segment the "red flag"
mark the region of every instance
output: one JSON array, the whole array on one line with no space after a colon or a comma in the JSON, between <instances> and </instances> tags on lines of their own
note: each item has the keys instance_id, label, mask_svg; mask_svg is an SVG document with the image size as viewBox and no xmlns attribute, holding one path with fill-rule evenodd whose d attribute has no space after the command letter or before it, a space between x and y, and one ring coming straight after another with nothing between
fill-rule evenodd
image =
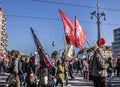
<instances>
[{"instance_id":1,"label":"red flag","mask_svg":"<svg viewBox=\"0 0 120 87\"><path fill-rule=\"evenodd\" d=\"M75 46L82 50L84 44L85 38L86 40L86 35L82 29L79 22L75 16L75 34L74 34L76 39L75 42Z\"/></svg>"},{"instance_id":2,"label":"red flag","mask_svg":"<svg viewBox=\"0 0 120 87\"><path fill-rule=\"evenodd\" d=\"M75 43L74 44L75 38L73 33L74 25L67 17L59 8L59 12L63 23L64 27L65 36L67 44L69 44L74 45Z\"/></svg>"}]
</instances>

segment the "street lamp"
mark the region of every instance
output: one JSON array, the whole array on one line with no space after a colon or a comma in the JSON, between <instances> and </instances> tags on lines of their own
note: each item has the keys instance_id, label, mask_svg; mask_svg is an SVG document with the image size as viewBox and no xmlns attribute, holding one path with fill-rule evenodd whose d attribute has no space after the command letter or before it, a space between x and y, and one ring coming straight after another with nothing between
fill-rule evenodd
<instances>
[{"instance_id":1,"label":"street lamp","mask_svg":"<svg viewBox=\"0 0 120 87\"><path fill-rule=\"evenodd\" d=\"M99 41L101 37L100 34L100 19L103 15L104 19L105 20L106 20L105 16L106 16L104 12L99 13L99 4L98 0L97 1L97 11L95 11L91 12L91 18L92 20L94 15L97 19L97 23L98 31L98 46L100 46Z\"/></svg>"},{"instance_id":2,"label":"street lamp","mask_svg":"<svg viewBox=\"0 0 120 87\"><path fill-rule=\"evenodd\" d=\"M52 41L52 51L54 52L55 43L56 42Z\"/></svg>"}]
</instances>

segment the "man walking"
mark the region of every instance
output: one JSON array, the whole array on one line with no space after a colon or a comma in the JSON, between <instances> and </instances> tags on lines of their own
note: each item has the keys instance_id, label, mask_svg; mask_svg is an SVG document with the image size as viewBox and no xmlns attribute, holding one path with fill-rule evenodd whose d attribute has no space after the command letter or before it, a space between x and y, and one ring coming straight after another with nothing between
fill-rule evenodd
<instances>
[{"instance_id":1,"label":"man walking","mask_svg":"<svg viewBox=\"0 0 120 87\"><path fill-rule=\"evenodd\" d=\"M95 52L93 56L92 67L92 73L93 79L94 87L107 87L106 84L106 77L108 76L107 73L107 66L105 61L102 57L101 51L99 47L96 51L95 49Z\"/></svg>"}]
</instances>

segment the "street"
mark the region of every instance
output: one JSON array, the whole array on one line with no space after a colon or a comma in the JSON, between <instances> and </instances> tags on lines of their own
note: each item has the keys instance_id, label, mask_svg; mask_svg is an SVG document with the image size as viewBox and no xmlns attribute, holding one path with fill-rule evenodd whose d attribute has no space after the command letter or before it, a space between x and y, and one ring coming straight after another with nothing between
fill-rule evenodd
<instances>
[{"instance_id":1,"label":"street","mask_svg":"<svg viewBox=\"0 0 120 87\"><path fill-rule=\"evenodd\" d=\"M93 82L88 80L84 80L82 76L81 75L76 77L74 78L76 79L70 80L69 81L70 86L64 86L67 87L94 87L93 84ZM113 76L112 87L120 87L120 78L119 78L115 76Z\"/></svg>"},{"instance_id":2,"label":"street","mask_svg":"<svg viewBox=\"0 0 120 87\"><path fill-rule=\"evenodd\" d=\"M85 81L81 75L80 76L76 76L75 79L71 80L69 80L69 85L67 86L63 86L66 87L94 87L92 81L86 80ZM9 74L6 74L0 73L0 87L4 87L4 86L6 83L6 79L8 78ZM118 78L114 76L113 79L112 83L112 87L120 87L120 78ZM58 85L58 87L59 87L59 86Z\"/></svg>"}]
</instances>

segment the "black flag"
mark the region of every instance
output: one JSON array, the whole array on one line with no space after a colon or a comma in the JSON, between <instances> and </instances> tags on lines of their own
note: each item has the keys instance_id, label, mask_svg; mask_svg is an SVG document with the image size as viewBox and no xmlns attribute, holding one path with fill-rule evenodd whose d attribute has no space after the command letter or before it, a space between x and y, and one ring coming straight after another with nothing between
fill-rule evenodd
<instances>
[{"instance_id":1,"label":"black flag","mask_svg":"<svg viewBox=\"0 0 120 87\"><path fill-rule=\"evenodd\" d=\"M48 59L48 55L47 54L43 48L35 33L34 34L34 30L31 28L30 27L32 35L37 49L40 59L40 63L42 63L39 65L46 66L47 66L51 73L54 71L51 69L55 68L51 61Z\"/></svg>"}]
</instances>

